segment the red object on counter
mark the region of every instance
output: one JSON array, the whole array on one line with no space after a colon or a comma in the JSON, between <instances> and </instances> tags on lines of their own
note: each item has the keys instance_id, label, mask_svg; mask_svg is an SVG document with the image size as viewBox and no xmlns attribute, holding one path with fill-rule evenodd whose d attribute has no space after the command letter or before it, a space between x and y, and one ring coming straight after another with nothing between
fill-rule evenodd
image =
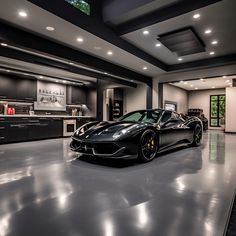
<instances>
[{"instance_id":1,"label":"red object on counter","mask_svg":"<svg viewBox=\"0 0 236 236\"><path fill-rule=\"evenodd\" d=\"M7 115L15 115L15 108L12 108L8 107L7 110Z\"/></svg>"}]
</instances>

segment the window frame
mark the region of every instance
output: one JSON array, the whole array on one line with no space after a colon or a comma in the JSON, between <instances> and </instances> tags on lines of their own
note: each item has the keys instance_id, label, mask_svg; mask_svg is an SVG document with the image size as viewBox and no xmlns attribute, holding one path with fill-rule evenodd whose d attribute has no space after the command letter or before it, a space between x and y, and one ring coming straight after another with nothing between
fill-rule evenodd
<instances>
[{"instance_id":1,"label":"window frame","mask_svg":"<svg viewBox=\"0 0 236 236\"><path fill-rule=\"evenodd\" d=\"M219 99L221 98L219 97L224 96L224 98L226 98L226 95L224 94L217 94L215 95L210 95L210 112L209 117L210 119L209 124L210 122L210 127L221 127L220 120L220 101L223 101ZM216 117L212 117L212 97L217 97L217 115ZM212 125L212 120L214 120L212 119L217 120L217 125ZM225 101L225 99L223 100Z\"/></svg>"}]
</instances>

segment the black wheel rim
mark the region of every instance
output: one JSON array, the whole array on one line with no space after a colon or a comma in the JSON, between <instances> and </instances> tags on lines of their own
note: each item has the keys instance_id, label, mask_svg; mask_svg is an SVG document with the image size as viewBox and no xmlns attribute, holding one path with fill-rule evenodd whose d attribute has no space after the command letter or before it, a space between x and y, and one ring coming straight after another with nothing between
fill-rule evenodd
<instances>
[{"instance_id":1,"label":"black wheel rim","mask_svg":"<svg viewBox=\"0 0 236 236\"><path fill-rule=\"evenodd\" d=\"M195 131L195 143L198 144L201 142L202 134L201 128L199 127L197 127Z\"/></svg>"},{"instance_id":2,"label":"black wheel rim","mask_svg":"<svg viewBox=\"0 0 236 236\"><path fill-rule=\"evenodd\" d=\"M155 156L157 152L158 146L157 136L155 132L153 131L148 131L143 137L141 143L142 152L143 156L147 159L153 159Z\"/></svg>"}]
</instances>

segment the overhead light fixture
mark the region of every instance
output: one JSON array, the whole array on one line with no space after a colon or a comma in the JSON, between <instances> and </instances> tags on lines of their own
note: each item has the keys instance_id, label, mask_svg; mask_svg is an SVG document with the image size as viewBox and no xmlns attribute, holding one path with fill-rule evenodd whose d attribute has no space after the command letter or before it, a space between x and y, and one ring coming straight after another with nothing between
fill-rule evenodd
<instances>
[{"instance_id":1,"label":"overhead light fixture","mask_svg":"<svg viewBox=\"0 0 236 236\"><path fill-rule=\"evenodd\" d=\"M130 80L130 82L134 82L134 80Z\"/></svg>"},{"instance_id":2,"label":"overhead light fixture","mask_svg":"<svg viewBox=\"0 0 236 236\"><path fill-rule=\"evenodd\" d=\"M56 84L57 83L60 81L56 80Z\"/></svg>"},{"instance_id":3,"label":"overhead light fixture","mask_svg":"<svg viewBox=\"0 0 236 236\"><path fill-rule=\"evenodd\" d=\"M215 40L210 43L213 45L215 45L219 43L217 42L219 41Z\"/></svg>"},{"instance_id":4,"label":"overhead light fixture","mask_svg":"<svg viewBox=\"0 0 236 236\"><path fill-rule=\"evenodd\" d=\"M154 46L159 47L162 45L159 43L158 43Z\"/></svg>"},{"instance_id":5,"label":"overhead light fixture","mask_svg":"<svg viewBox=\"0 0 236 236\"><path fill-rule=\"evenodd\" d=\"M66 80L61 81L64 83L66 83Z\"/></svg>"},{"instance_id":6,"label":"overhead light fixture","mask_svg":"<svg viewBox=\"0 0 236 236\"><path fill-rule=\"evenodd\" d=\"M74 65L74 63L73 62L69 62L70 65Z\"/></svg>"},{"instance_id":7,"label":"overhead light fixture","mask_svg":"<svg viewBox=\"0 0 236 236\"><path fill-rule=\"evenodd\" d=\"M197 86L195 89L196 90L198 90Z\"/></svg>"},{"instance_id":8,"label":"overhead light fixture","mask_svg":"<svg viewBox=\"0 0 236 236\"><path fill-rule=\"evenodd\" d=\"M204 79L202 78L199 80L204 81Z\"/></svg>"},{"instance_id":9,"label":"overhead light fixture","mask_svg":"<svg viewBox=\"0 0 236 236\"><path fill-rule=\"evenodd\" d=\"M55 28L51 26L48 26L47 25L46 30L50 31L54 31L55 29Z\"/></svg>"},{"instance_id":10,"label":"overhead light fixture","mask_svg":"<svg viewBox=\"0 0 236 236\"><path fill-rule=\"evenodd\" d=\"M194 87L193 83L192 85L191 83L190 87Z\"/></svg>"},{"instance_id":11,"label":"overhead light fixture","mask_svg":"<svg viewBox=\"0 0 236 236\"><path fill-rule=\"evenodd\" d=\"M108 51L107 54L108 55L113 55L113 52L112 51Z\"/></svg>"},{"instance_id":12,"label":"overhead light fixture","mask_svg":"<svg viewBox=\"0 0 236 236\"><path fill-rule=\"evenodd\" d=\"M81 42L80 43L84 41L85 40L81 37L78 37L77 40L77 42Z\"/></svg>"},{"instance_id":13,"label":"overhead light fixture","mask_svg":"<svg viewBox=\"0 0 236 236\"><path fill-rule=\"evenodd\" d=\"M210 87L213 89L216 87L214 86Z\"/></svg>"},{"instance_id":14,"label":"overhead light fixture","mask_svg":"<svg viewBox=\"0 0 236 236\"><path fill-rule=\"evenodd\" d=\"M188 84L188 82L184 82L184 84Z\"/></svg>"},{"instance_id":15,"label":"overhead light fixture","mask_svg":"<svg viewBox=\"0 0 236 236\"><path fill-rule=\"evenodd\" d=\"M183 59L182 58L178 58L178 61L182 61Z\"/></svg>"},{"instance_id":16,"label":"overhead light fixture","mask_svg":"<svg viewBox=\"0 0 236 236\"><path fill-rule=\"evenodd\" d=\"M19 11L18 14L19 16L24 18L28 16L26 12L24 11Z\"/></svg>"},{"instance_id":17,"label":"overhead light fixture","mask_svg":"<svg viewBox=\"0 0 236 236\"><path fill-rule=\"evenodd\" d=\"M149 31L148 30L144 30L143 33L143 35L148 35L149 33Z\"/></svg>"},{"instance_id":18,"label":"overhead light fixture","mask_svg":"<svg viewBox=\"0 0 236 236\"><path fill-rule=\"evenodd\" d=\"M228 83L231 81L229 80L224 81L227 83Z\"/></svg>"},{"instance_id":19,"label":"overhead light fixture","mask_svg":"<svg viewBox=\"0 0 236 236\"><path fill-rule=\"evenodd\" d=\"M212 30L211 29L207 29L206 31L205 29L205 34L211 34L212 32Z\"/></svg>"},{"instance_id":20,"label":"overhead light fixture","mask_svg":"<svg viewBox=\"0 0 236 236\"><path fill-rule=\"evenodd\" d=\"M106 75L109 73L105 72L103 73Z\"/></svg>"},{"instance_id":21,"label":"overhead light fixture","mask_svg":"<svg viewBox=\"0 0 236 236\"><path fill-rule=\"evenodd\" d=\"M40 80L41 79L45 78L43 76L39 76Z\"/></svg>"},{"instance_id":22,"label":"overhead light fixture","mask_svg":"<svg viewBox=\"0 0 236 236\"><path fill-rule=\"evenodd\" d=\"M227 76L222 76L223 79L227 78Z\"/></svg>"},{"instance_id":23,"label":"overhead light fixture","mask_svg":"<svg viewBox=\"0 0 236 236\"><path fill-rule=\"evenodd\" d=\"M201 14L197 13L193 15L193 18L196 19L200 18L200 15Z\"/></svg>"},{"instance_id":24,"label":"overhead light fixture","mask_svg":"<svg viewBox=\"0 0 236 236\"><path fill-rule=\"evenodd\" d=\"M5 43L1 43L1 46L6 47L9 45Z\"/></svg>"},{"instance_id":25,"label":"overhead light fixture","mask_svg":"<svg viewBox=\"0 0 236 236\"><path fill-rule=\"evenodd\" d=\"M9 73L10 71L11 70L7 70L5 71Z\"/></svg>"},{"instance_id":26,"label":"overhead light fixture","mask_svg":"<svg viewBox=\"0 0 236 236\"><path fill-rule=\"evenodd\" d=\"M214 55L215 53L216 52L212 51L208 54L210 55Z\"/></svg>"},{"instance_id":27,"label":"overhead light fixture","mask_svg":"<svg viewBox=\"0 0 236 236\"><path fill-rule=\"evenodd\" d=\"M184 83L183 79L182 81L181 79L180 83Z\"/></svg>"},{"instance_id":28,"label":"overhead light fixture","mask_svg":"<svg viewBox=\"0 0 236 236\"><path fill-rule=\"evenodd\" d=\"M143 68L143 70L147 70L148 69L145 65Z\"/></svg>"}]
</instances>

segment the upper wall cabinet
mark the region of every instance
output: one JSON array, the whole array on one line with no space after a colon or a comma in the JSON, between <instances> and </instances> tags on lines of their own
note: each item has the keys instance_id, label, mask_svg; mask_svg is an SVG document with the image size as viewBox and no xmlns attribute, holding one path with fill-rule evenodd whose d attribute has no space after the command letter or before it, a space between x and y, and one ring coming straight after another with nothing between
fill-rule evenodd
<instances>
[{"instance_id":1,"label":"upper wall cabinet","mask_svg":"<svg viewBox=\"0 0 236 236\"><path fill-rule=\"evenodd\" d=\"M1 75L0 76L0 99L14 99L16 98L17 84L17 79L15 78L11 78Z\"/></svg>"},{"instance_id":2,"label":"upper wall cabinet","mask_svg":"<svg viewBox=\"0 0 236 236\"><path fill-rule=\"evenodd\" d=\"M23 79L19 77L12 76L7 77L9 76L0 75L0 99L9 99L25 101L36 101L37 97L37 84L36 80L24 79Z\"/></svg>"},{"instance_id":3,"label":"upper wall cabinet","mask_svg":"<svg viewBox=\"0 0 236 236\"><path fill-rule=\"evenodd\" d=\"M32 101L36 101L37 99L37 81L35 80L24 79L20 79L17 84L17 99L21 100Z\"/></svg>"},{"instance_id":4,"label":"upper wall cabinet","mask_svg":"<svg viewBox=\"0 0 236 236\"><path fill-rule=\"evenodd\" d=\"M87 104L87 88L85 87L71 86L67 86L67 104L79 105L80 104Z\"/></svg>"}]
</instances>

